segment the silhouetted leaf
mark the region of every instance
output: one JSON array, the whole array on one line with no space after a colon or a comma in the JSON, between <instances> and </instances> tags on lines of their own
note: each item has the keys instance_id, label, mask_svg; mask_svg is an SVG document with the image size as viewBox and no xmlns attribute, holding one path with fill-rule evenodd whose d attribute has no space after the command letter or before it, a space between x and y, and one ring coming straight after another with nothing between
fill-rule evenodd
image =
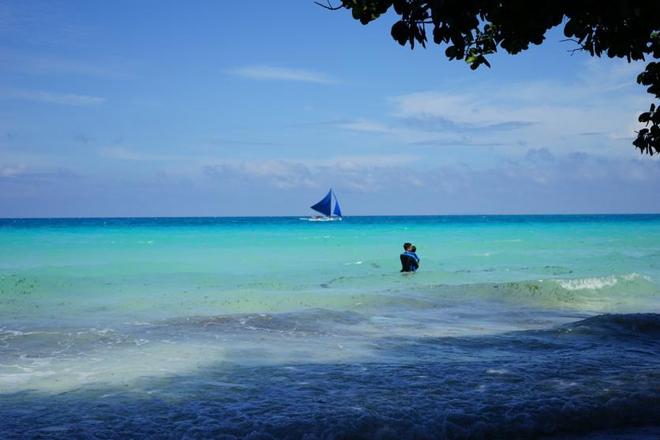
<instances>
[{"instance_id":1,"label":"silhouetted leaf","mask_svg":"<svg viewBox=\"0 0 660 440\"><path fill-rule=\"evenodd\" d=\"M409 29L408 24L402 21L398 21L392 26L391 30L391 34L394 39L401 45L405 45L408 40Z\"/></svg>"}]
</instances>

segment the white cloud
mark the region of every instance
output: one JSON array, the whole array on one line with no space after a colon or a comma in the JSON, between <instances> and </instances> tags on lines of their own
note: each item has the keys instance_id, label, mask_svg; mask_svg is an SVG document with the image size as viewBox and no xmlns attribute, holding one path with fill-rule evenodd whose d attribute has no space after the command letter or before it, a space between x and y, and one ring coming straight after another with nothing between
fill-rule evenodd
<instances>
[{"instance_id":1,"label":"white cloud","mask_svg":"<svg viewBox=\"0 0 660 440\"><path fill-rule=\"evenodd\" d=\"M451 163L432 167L411 156L348 156L322 160L266 160L218 161L206 165L203 176L197 163L197 175L183 175L174 167L164 172L143 173L137 180L113 179L88 172L77 176L60 168L44 167L24 169L12 162L0 167L0 206L6 215L44 214L40 207L58 205L68 213L104 215L160 215L166 211L169 215L217 215L221 206L223 215L289 215L302 212L309 202L332 186L339 193L347 214L541 213L616 212L660 212L660 200L655 193L660 181L660 159L644 158L619 159L584 153L561 154L545 149L533 149L517 157L484 166ZM123 164L121 169L129 171L128 164ZM54 205L51 200L62 200ZM89 188L82 192L78 188Z\"/></svg>"},{"instance_id":2,"label":"white cloud","mask_svg":"<svg viewBox=\"0 0 660 440\"><path fill-rule=\"evenodd\" d=\"M447 167L430 171L428 176L439 175L451 168L465 178L457 180L465 183L463 189L468 191L469 187L480 186L491 190L499 188L505 192L510 191L513 195L522 188L536 187L559 192L568 198L571 192L586 188L595 191L599 194L596 199L607 200L609 190L618 187L625 187L631 189L638 185L660 182L660 160L652 158L616 158L580 152L564 154L554 154L547 149L530 149L521 157L507 160L490 168L478 170L467 167Z\"/></svg>"},{"instance_id":3,"label":"white cloud","mask_svg":"<svg viewBox=\"0 0 660 440\"><path fill-rule=\"evenodd\" d=\"M641 65L602 63L591 61L584 64L583 74L570 81L547 80L523 81L512 83L476 83L468 87L455 87L450 89L421 91L387 98L390 108L380 119L357 119L337 122L333 125L341 129L379 135L389 143L429 147L480 147L497 146L505 152L519 151L521 144L537 148L546 147L565 152L580 149L620 155L621 147L630 144L640 126L636 121L638 113L647 108L649 99L635 83L635 75L641 69ZM593 136L584 137L587 132Z\"/></svg>"},{"instance_id":4,"label":"white cloud","mask_svg":"<svg viewBox=\"0 0 660 440\"><path fill-rule=\"evenodd\" d=\"M267 185L281 189L304 188L320 188L328 186L337 186L365 192L378 190L386 184L390 184L393 176L404 176L409 172L401 167L414 162L419 158L409 155L345 156L322 160L267 160L223 162L217 164L209 165L204 168L206 175L220 179L227 183L238 183L242 186L249 185Z\"/></svg>"},{"instance_id":5,"label":"white cloud","mask_svg":"<svg viewBox=\"0 0 660 440\"><path fill-rule=\"evenodd\" d=\"M101 104L105 102L105 98L87 95L74 94L58 93L35 90L10 90L2 92L2 96L6 98L18 99L55 104L75 106L91 106Z\"/></svg>"},{"instance_id":6,"label":"white cloud","mask_svg":"<svg viewBox=\"0 0 660 440\"><path fill-rule=\"evenodd\" d=\"M635 72L640 66L632 67L628 65L610 65L606 68L601 64L585 63L585 73L573 82L547 81L530 81L502 84L483 84L472 87L466 91L427 91L408 94L390 98L395 107L394 115L400 117L439 117L461 123L498 124L513 121L537 122L569 121L576 118L590 122L596 122L604 116L611 116L614 109L616 116L620 116L624 106L636 105L640 102L643 91L635 87ZM617 105L613 105L612 96L618 98ZM621 91L627 87L629 91Z\"/></svg>"},{"instance_id":7,"label":"white cloud","mask_svg":"<svg viewBox=\"0 0 660 440\"><path fill-rule=\"evenodd\" d=\"M245 161L237 163L224 163L219 165L209 166L205 167L205 173L210 176L216 177L236 183L258 184L265 183L280 189L308 187L314 187L315 185L311 172L308 167L303 164L281 160L267 160L265 161Z\"/></svg>"},{"instance_id":8,"label":"white cloud","mask_svg":"<svg viewBox=\"0 0 660 440\"><path fill-rule=\"evenodd\" d=\"M313 189L320 192L330 186L345 194L350 193L382 213L486 213L647 212L660 210L654 190L660 182L660 161L647 158L621 159L585 153L556 154L546 149L532 149L517 158L505 160L480 168L464 164L451 164L430 168L412 158L392 158L377 164L369 157L337 158L325 161L264 161L229 163L206 167L206 172L215 186L252 194L271 190L302 191ZM395 205L388 208L387 202Z\"/></svg>"},{"instance_id":9,"label":"white cloud","mask_svg":"<svg viewBox=\"0 0 660 440\"><path fill-rule=\"evenodd\" d=\"M256 66L245 66L229 70L228 73L251 79L264 80L292 81L325 84L330 84L338 82L324 73L302 69L296 69L262 65Z\"/></svg>"},{"instance_id":10,"label":"white cloud","mask_svg":"<svg viewBox=\"0 0 660 440\"><path fill-rule=\"evenodd\" d=\"M5 68L18 72L43 75L64 75L81 76L108 79L126 79L132 77L119 69L116 62L104 60L94 62L68 58L46 54L31 54L16 52L0 49L0 63L4 64Z\"/></svg>"},{"instance_id":11,"label":"white cloud","mask_svg":"<svg viewBox=\"0 0 660 440\"><path fill-rule=\"evenodd\" d=\"M24 165L0 165L0 178L10 178L19 176L25 173L28 168Z\"/></svg>"},{"instance_id":12,"label":"white cloud","mask_svg":"<svg viewBox=\"0 0 660 440\"><path fill-rule=\"evenodd\" d=\"M352 131L371 133L391 134L396 132L396 129L390 127L385 124L378 122L366 120L357 120L351 121L341 122L337 124L338 127L344 129Z\"/></svg>"},{"instance_id":13,"label":"white cloud","mask_svg":"<svg viewBox=\"0 0 660 440\"><path fill-rule=\"evenodd\" d=\"M106 158L113 159L131 161L173 161L186 160L185 156L154 154L145 153L134 149L116 146L109 147L102 147L97 150L99 156Z\"/></svg>"},{"instance_id":14,"label":"white cloud","mask_svg":"<svg viewBox=\"0 0 660 440\"><path fill-rule=\"evenodd\" d=\"M511 86L507 91L490 92L486 90L462 93L433 91L413 93L392 98L395 109L394 116L404 118L416 118L422 120L430 120L436 118L460 125L468 129L475 127L495 127L514 122L522 126L550 125L554 127L563 127L564 131L582 123L586 118L588 122L597 118L585 113L592 102L582 104L573 98L568 98L561 102L556 102L553 97L557 93L562 94L567 93L545 85L531 84Z\"/></svg>"},{"instance_id":15,"label":"white cloud","mask_svg":"<svg viewBox=\"0 0 660 440\"><path fill-rule=\"evenodd\" d=\"M320 166L345 168L366 167L392 167L412 164L421 160L420 156L411 154L393 154L389 155L383 154L378 155L361 155L339 156L331 159L318 161L309 161Z\"/></svg>"}]
</instances>

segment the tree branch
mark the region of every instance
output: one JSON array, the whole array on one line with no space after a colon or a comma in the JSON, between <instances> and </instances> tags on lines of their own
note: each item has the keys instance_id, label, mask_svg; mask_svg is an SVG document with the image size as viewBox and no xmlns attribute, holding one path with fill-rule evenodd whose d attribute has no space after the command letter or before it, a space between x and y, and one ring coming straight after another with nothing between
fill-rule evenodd
<instances>
[{"instance_id":1,"label":"tree branch","mask_svg":"<svg viewBox=\"0 0 660 440\"><path fill-rule=\"evenodd\" d=\"M579 46L578 48L572 49L567 50L567 52L570 52L571 56L573 55L577 52L584 51L586 50L579 40L572 38L568 38L560 40L560 42L572 42Z\"/></svg>"},{"instance_id":2,"label":"tree branch","mask_svg":"<svg viewBox=\"0 0 660 440\"><path fill-rule=\"evenodd\" d=\"M314 3L328 10L334 11L337 10L341 9L344 7L343 4L341 4L337 6L333 6L330 2L330 0L327 0L327 5L321 3L316 1Z\"/></svg>"}]
</instances>

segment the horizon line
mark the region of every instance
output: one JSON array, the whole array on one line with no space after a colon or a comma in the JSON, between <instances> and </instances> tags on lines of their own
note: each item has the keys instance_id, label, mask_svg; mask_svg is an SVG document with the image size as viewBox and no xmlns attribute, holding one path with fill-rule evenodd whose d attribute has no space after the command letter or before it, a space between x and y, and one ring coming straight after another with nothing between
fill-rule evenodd
<instances>
[{"instance_id":1,"label":"horizon line","mask_svg":"<svg viewBox=\"0 0 660 440\"><path fill-rule=\"evenodd\" d=\"M392 217L549 217L547 216L560 217L595 216L660 216L660 212L613 213L594 212L596 213L543 213L525 214L521 213L509 214L398 214L368 214L345 216L342 218ZM297 218L310 217L305 215L205 215L175 216L168 215L164 216L71 216L45 217L0 217L0 220L81 220L108 219L112 220L119 219L226 219L249 218Z\"/></svg>"}]
</instances>

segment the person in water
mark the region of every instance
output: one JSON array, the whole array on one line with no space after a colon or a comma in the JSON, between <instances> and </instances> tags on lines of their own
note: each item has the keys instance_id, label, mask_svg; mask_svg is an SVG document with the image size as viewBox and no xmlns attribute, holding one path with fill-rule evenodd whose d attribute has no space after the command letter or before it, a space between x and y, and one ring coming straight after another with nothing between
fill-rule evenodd
<instances>
[{"instance_id":1,"label":"person in water","mask_svg":"<svg viewBox=\"0 0 660 440\"><path fill-rule=\"evenodd\" d=\"M415 245L412 245L409 252L412 257L413 257L414 261L413 267L412 267L415 272L419 267L420 258L419 257L416 253L417 248L416 247Z\"/></svg>"},{"instance_id":2,"label":"person in water","mask_svg":"<svg viewBox=\"0 0 660 440\"><path fill-rule=\"evenodd\" d=\"M416 253L416 247L407 242L403 244L404 252L400 255L400 259L402 266L401 272L413 272L417 271L419 267L419 263L420 259Z\"/></svg>"},{"instance_id":3,"label":"person in water","mask_svg":"<svg viewBox=\"0 0 660 440\"><path fill-rule=\"evenodd\" d=\"M417 248L416 247L415 245L412 245L410 249L410 253L416 261L418 264L419 262L419 257L416 253Z\"/></svg>"}]
</instances>

